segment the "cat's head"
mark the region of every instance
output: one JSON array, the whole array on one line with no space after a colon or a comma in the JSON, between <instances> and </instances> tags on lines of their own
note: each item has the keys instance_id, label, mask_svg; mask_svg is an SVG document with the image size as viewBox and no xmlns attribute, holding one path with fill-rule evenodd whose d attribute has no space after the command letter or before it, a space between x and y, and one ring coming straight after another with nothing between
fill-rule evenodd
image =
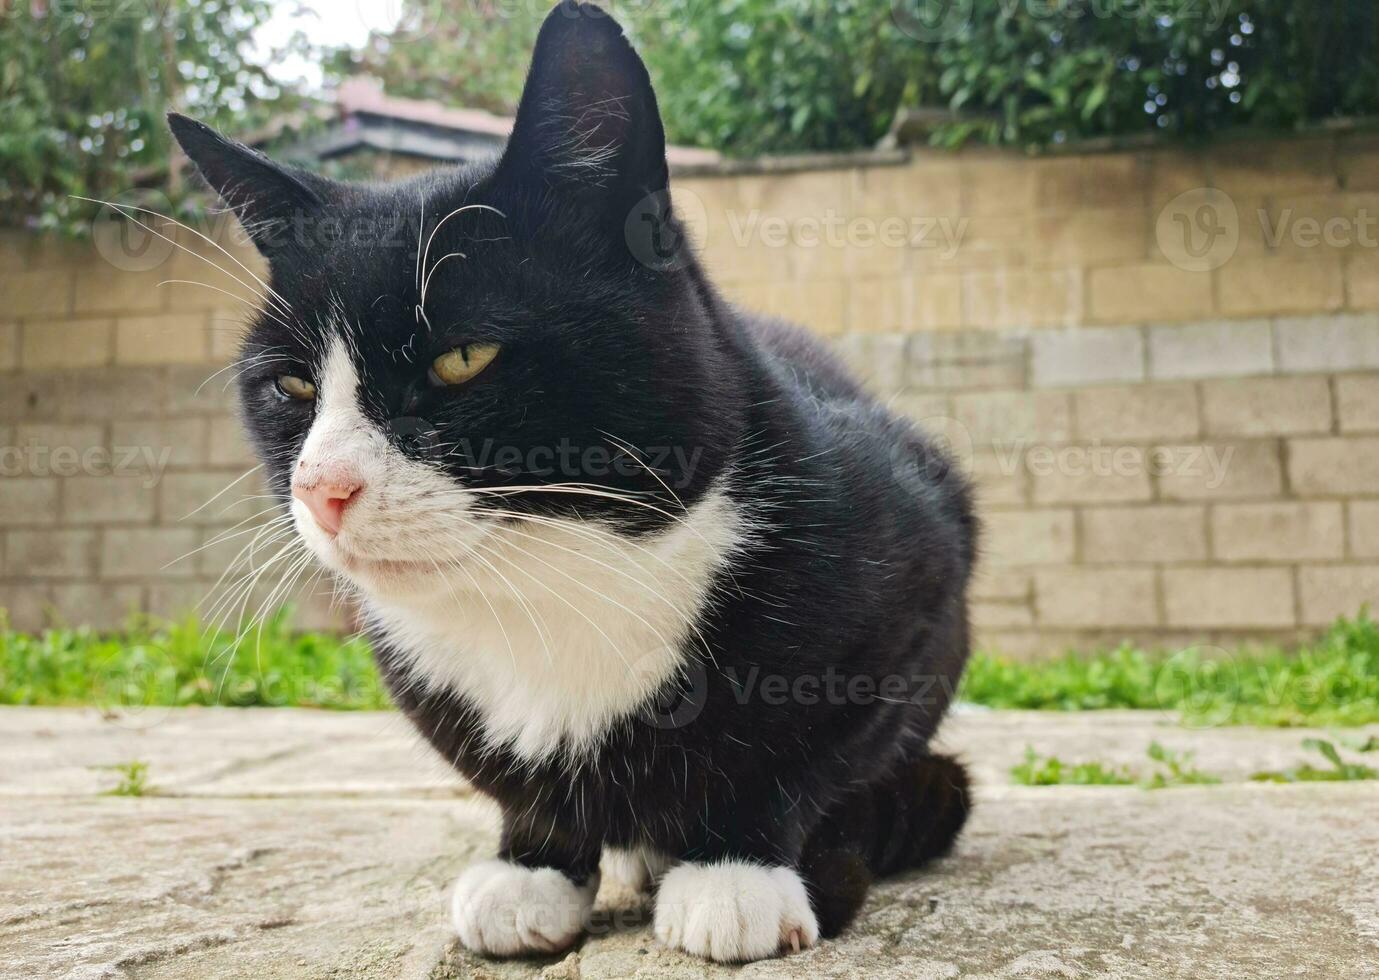
<instances>
[{"instance_id":1,"label":"cat's head","mask_svg":"<svg viewBox=\"0 0 1379 980\"><path fill-rule=\"evenodd\" d=\"M663 129L647 71L616 23L596 7L564 1L542 27L510 140L500 159L389 184L344 183L276 163L186 117L169 117L179 143L266 256L271 276L238 366L243 413L274 490L289 501L296 530L324 563L373 593L443 587L450 568L520 514L542 520L599 521L626 534L642 534L674 519L721 477L742 421L735 366L713 316L713 302L670 214Z\"/></svg>"}]
</instances>

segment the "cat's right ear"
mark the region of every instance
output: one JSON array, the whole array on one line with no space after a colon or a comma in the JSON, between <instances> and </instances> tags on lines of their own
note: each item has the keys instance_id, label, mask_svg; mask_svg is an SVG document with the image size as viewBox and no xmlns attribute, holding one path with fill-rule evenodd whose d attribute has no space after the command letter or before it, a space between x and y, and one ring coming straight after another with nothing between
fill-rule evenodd
<instances>
[{"instance_id":1,"label":"cat's right ear","mask_svg":"<svg viewBox=\"0 0 1379 980\"><path fill-rule=\"evenodd\" d=\"M174 137L205 180L234 213L261 253L270 260L291 249L308 234L305 220L321 213L331 192L331 181L300 169L276 163L261 153L224 136L205 124L175 112L169 112L167 120Z\"/></svg>"}]
</instances>

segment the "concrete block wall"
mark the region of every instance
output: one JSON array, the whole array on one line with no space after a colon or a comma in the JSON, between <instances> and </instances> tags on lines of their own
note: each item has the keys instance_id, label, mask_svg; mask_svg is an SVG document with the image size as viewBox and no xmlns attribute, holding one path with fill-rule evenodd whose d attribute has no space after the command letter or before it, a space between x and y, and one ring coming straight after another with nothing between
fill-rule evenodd
<instances>
[{"instance_id":1,"label":"concrete block wall","mask_svg":"<svg viewBox=\"0 0 1379 980\"><path fill-rule=\"evenodd\" d=\"M723 167L676 177L677 203L715 276L732 299L800 321L829 338L885 398L946 438L979 484L988 533L975 610L981 641L1021 654L1133 640L1169 645L1297 638L1379 596L1379 137L1353 133L1183 151L1166 149L1032 158L995 152L897 154ZM0 237L0 604L21 627L56 619L111 627L133 609L171 616L198 604L237 616L274 600L272 575L243 596L216 583L268 513L224 383L260 262L230 223L210 220L200 228L234 256L182 234L190 253L159 244L132 249L103 225L93 241L60 243L14 232ZM345 619L318 584L304 595L303 624L336 625Z\"/></svg>"}]
</instances>

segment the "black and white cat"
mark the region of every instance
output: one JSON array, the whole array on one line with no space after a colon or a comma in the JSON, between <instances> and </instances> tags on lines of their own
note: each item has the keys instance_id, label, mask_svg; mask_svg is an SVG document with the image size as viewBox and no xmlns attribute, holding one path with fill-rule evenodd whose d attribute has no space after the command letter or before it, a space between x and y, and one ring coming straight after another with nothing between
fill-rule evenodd
<instances>
[{"instance_id":1,"label":"black and white cat","mask_svg":"<svg viewBox=\"0 0 1379 980\"><path fill-rule=\"evenodd\" d=\"M183 116L169 117L175 137L267 256L272 279L239 361L243 416L272 481L313 554L359 594L389 691L425 737L504 813L499 855L463 872L453 893L453 922L464 945L494 955L560 951L579 937L602 872L638 888L657 878L653 929L663 943L721 961L757 960L838 932L858 909L872 876L914 867L950 848L970 805L963 768L926 750L969 652L965 596L977 531L965 483L918 433L863 392L828 352L797 328L744 313L723 300L687 249L669 203L664 134L647 72L617 25L599 9L566 0L543 25L511 138L500 160L382 185L344 184L275 163Z\"/></svg>"}]
</instances>

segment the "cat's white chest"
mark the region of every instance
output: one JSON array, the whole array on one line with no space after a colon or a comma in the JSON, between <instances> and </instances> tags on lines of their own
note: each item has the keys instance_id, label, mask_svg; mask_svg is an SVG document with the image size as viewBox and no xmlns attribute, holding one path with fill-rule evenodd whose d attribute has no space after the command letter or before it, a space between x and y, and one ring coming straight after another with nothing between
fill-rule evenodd
<instances>
[{"instance_id":1,"label":"cat's white chest","mask_svg":"<svg viewBox=\"0 0 1379 980\"><path fill-rule=\"evenodd\" d=\"M368 601L369 612L410 665L418 683L459 692L482 716L486 742L507 747L523 759L538 760L563 751L574 757L596 744L614 725L635 724L634 713L695 658L709 657L695 626L717 576L744 542L745 524L728 495L716 492L705 496L665 531L649 538L632 539L589 524L522 523L496 531L450 579L444 592L413 600Z\"/></svg>"}]
</instances>

